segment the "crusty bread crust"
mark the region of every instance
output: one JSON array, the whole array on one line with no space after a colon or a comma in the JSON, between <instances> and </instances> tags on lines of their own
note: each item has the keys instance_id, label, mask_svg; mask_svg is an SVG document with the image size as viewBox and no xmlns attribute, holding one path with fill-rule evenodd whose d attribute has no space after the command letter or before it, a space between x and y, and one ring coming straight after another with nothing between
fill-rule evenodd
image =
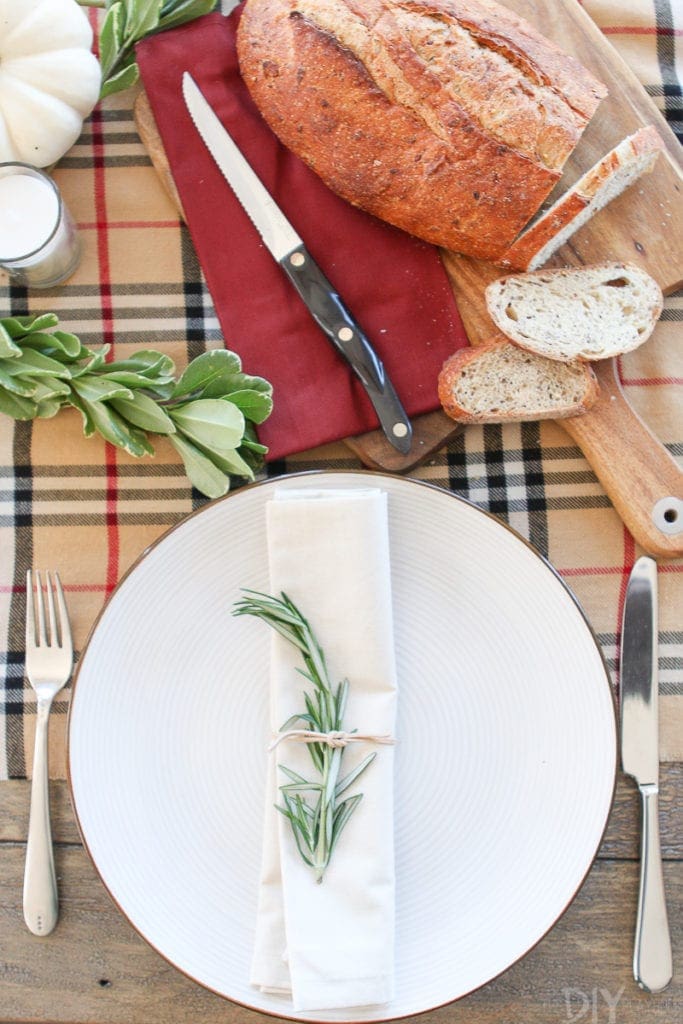
<instances>
[{"instance_id":1,"label":"crusty bread crust","mask_svg":"<svg viewBox=\"0 0 683 1024\"><path fill-rule=\"evenodd\" d=\"M573 232L572 222L577 221L577 228L584 222L591 206L591 216L640 176L651 171L659 153L664 149L664 143L654 126L646 126L624 140L597 163L564 195L534 223L525 229L519 237L498 261L499 265L515 270L535 269L548 259L556 247ZM602 202L601 193L616 180L619 173L625 174L623 183L610 194L606 193ZM632 177L627 176L630 168L634 168Z\"/></svg>"},{"instance_id":2,"label":"crusty bread crust","mask_svg":"<svg viewBox=\"0 0 683 1024\"><path fill-rule=\"evenodd\" d=\"M490 0L247 0L238 31L238 51L242 75L261 113L284 144L307 162L336 193L376 216L437 245L484 259L499 259L550 192L605 90L581 65L548 42L529 25Z\"/></svg>"},{"instance_id":3,"label":"crusty bread crust","mask_svg":"<svg viewBox=\"0 0 683 1024\"><path fill-rule=\"evenodd\" d=\"M585 413L599 397L599 386L594 371L585 363L558 363L521 349L499 333L483 344L476 347L459 350L445 362L438 380L439 399L446 414L455 421L462 423L490 423L534 421L544 419L563 419Z\"/></svg>"}]
</instances>

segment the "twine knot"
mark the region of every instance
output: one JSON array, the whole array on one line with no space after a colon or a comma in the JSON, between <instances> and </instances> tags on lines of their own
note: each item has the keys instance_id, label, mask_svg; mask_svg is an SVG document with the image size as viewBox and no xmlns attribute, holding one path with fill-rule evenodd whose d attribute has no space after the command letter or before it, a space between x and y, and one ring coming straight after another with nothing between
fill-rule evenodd
<instances>
[{"instance_id":1,"label":"twine knot","mask_svg":"<svg viewBox=\"0 0 683 1024\"><path fill-rule=\"evenodd\" d=\"M269 746L269 751L274 750L282 741L293 741L303 743L323 743L333 748L342 748L353 742L368 742L385 745L393 745L396 741L388 734L373 734L332 730L327 732L302 729L296 729L280 732Z\"/></svg>"}]
</instances>

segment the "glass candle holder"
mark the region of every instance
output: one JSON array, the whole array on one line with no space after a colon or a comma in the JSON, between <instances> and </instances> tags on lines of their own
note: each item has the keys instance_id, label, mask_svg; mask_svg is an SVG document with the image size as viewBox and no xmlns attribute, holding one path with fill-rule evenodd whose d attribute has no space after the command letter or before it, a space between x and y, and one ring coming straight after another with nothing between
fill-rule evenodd
<instances>
[{"instance_id":1,"label":"glass candle holder","mask_svg":"<svg viewBox=\"0 0 683 1024\"><path fill-rule=\"evenodd\" d=\"M15 282L30 288L47 288L62 282L76 270L80 258L80 244L75 225L55 183L47 174L29 165L17 162L0 163L0 265Z\"/></svg>"}]
</instances>

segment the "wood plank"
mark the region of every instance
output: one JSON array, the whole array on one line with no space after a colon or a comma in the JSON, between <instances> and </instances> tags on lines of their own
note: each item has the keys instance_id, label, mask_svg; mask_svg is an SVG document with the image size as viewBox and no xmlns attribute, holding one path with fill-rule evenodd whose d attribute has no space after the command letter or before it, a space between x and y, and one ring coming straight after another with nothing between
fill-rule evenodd
<instances>
[{"instance_id":1,"label":"wood plank","mask_svg":"<svg viewBox=\"0 0 683 1024\"><path fill-rule=\"evenodd\" d=\"M22 847L3 844L0 848L0 927L3 937L3 953L0 962L0 1019L15 1022L41 1021L101 1024L182 1024L199 1019L204 1024L237 1024L248 1017L245 1010L208 992L171 967L137 935L107 897L84 852L76 847L57 848L56 863L62 891L62 911L58 926L50 936L37 940L24 928L21 912ZM601 861L595 865L578 896L556 927L526 957L486 987L456 1003L411 1020L423 1024L545 1024L570 1020L585 1005L584 1021L616 1021L620 1024L669 1024L683 1015L683 987L680 972L668 990L658 995L646 995L637 988L631 976L632 943L638 876L636 863ZM674 950L683 942L683 915L677 913L683 893L683 864L677 862L664 865ZM256 1024L265 1024L273 1018L249 1012L248 1019ZM609 1016L609 1001L616 1005L615 1015Z\"/></svg>"},{"instance_id":2,"label":"wood plank","mask_svg":"<svg viewBox=\"0 0 683 1024\"><path fill-rule=\"evenodd\" d=\"M639 798L633 781L619 772L614 804L600 853L603 858L637 859L639 855ZM679 813L683 802L683 764L661 764L660 769L660 821L663 857L670 859L683 859L683 816ZM28 819L30 783L25 780L12 780L0 783L0 843L24 843ZM50 784L52 825L55 842L63 844L80 844L80 837L75 821L67 784L64 780L53 780Z\"/></svg>"}]
</instances>

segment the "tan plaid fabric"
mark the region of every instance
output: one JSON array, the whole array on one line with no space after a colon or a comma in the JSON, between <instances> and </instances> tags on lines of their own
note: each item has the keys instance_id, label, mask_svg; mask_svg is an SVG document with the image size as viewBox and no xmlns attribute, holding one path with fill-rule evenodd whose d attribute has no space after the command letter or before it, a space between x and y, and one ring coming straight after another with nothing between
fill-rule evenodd
<instances>
[{"instance_id":1,"label":"tan plaid fabric","mask_svg":"<svg viewBox=\"0 0 683 1024\"><path fill-rule=\"evenodd\" d=\"M49 421L19 424L0 416L0 649L3 653L0 723L0 778L30 775L36 703L22 671L26 568L57 568L65 585L77 650L81 650L96 616L122 574L149 543L205 500L191 491L174 451L160 439L155 460L137 461L97 439L83 439L79 414L68 411ZM135 130L130 92L106 100L87 121L81 138L53 172L80 227L85 252L78 271L66 284L54 290L25 292L0 276L1 315L52 310L87 344L113 343L118 357L137 345L162 349L183 367L188 359L223 340L189 237L159 182ZM447 488L502 517L548 557L575 592L597 634L612 673L616 675L625 582L638 551L581 454L559 425L551 423L469 428L412 475ZM681 130L681 44L683 9L669 0L585 0L584 5L634 70L675 131ZM622 381L633 406L677 459L683 455L683 415L681 409L683 295L668 299L660 325L645 347L621 360ZM683 702L683 561L660 564L660 666L663 759L678 760L683 756L681 725ZM307 468L359 466L342 443L268 466L269 475ZM68 689L57 698L51 730L50 772L55 777L64 775ZM239 339L227 339L228 346L239 349Z\"/></svg>"}]
</instances>

